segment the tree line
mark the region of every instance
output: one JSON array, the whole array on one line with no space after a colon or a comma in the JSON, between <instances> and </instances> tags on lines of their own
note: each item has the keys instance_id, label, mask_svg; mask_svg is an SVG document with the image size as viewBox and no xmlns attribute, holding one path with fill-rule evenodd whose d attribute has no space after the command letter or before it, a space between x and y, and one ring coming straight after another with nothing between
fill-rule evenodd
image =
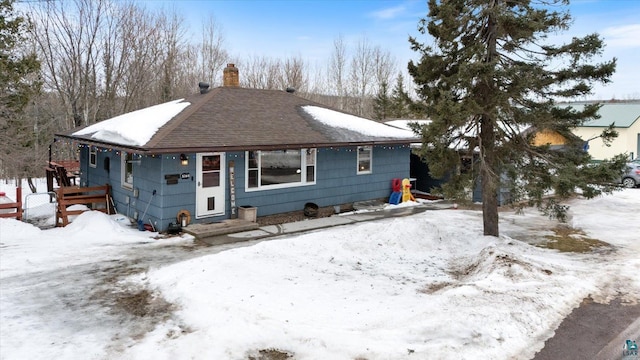
<instances>
[{"instance_id":1,"label":"tree line","mask_svg":"<svg viewBox=\"0 0 640 360\"><path fill-rule=\"evenodd\" d=\"M241 58L234 57L227 48L222 26L212 14L205 17L197 29L187 27L187 23L178 10L151 10L135 2L104 0L81 0L16 3L12 0L2 0L4 17L21 21L21 26L13 31L16 42L2 51L13 56L26 56L37 65L22 81L29 89L29 94L12 121L2 125L3 134L14 141L2 141L3 158L0 164L0 175L5 178L39 176L48 156L47 150L55 132L65 131L149 106L195 94L198 82L205 81L215 87L221 85L222 69L232 61L241 71L241 87L284 90L288 87L295 87L297 95L361 116L378 119L418 116L409 112L408 95L400 66L390 52L363 37L354 44L348 44L340 34L334 39L332 52L323 64L311 64L301 56L275 58L257 55ZM59 155L71 158L72 153Z\"/></svg>"}]
</instances>

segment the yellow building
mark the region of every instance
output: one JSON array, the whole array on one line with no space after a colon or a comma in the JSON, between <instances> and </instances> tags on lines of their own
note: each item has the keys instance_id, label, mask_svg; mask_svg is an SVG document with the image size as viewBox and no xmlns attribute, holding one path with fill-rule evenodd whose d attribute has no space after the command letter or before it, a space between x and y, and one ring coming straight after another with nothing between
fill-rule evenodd
<instances>
[{"instance_id":1,"label":"yellow building","mask_svg":"<svg viewBox=\"0 0 640 360\"><path fill-rule=\"evenodd\" d=\"M555 131L547 129L543 129L545 130L537 131L534 135L531 144L535 146L541 146L548 145L552 148L559 148L567 144L568 142L566 137Z\"/></svg>"},{"instance_id":2,"label":"yellow building","mask_svg":"<svg viewBox=\"0 0 640 360\"><path fill-rule=\"evenodd\" d=\"M635 101L617 102L608 102L603 104L599 111L601 118L587 122L580 127L573 129L573 133L588 143L588 151L594 160L600 160L609 159L618 154L627 153L630 160L638 158L640 151L640 100ZM613 122L615 129L618 133L618 137L612 142L610 146L605 145L599 135ZM567 105L580 110L585 106L585 103L572 103Z\"/></svg>"}]
</instances>

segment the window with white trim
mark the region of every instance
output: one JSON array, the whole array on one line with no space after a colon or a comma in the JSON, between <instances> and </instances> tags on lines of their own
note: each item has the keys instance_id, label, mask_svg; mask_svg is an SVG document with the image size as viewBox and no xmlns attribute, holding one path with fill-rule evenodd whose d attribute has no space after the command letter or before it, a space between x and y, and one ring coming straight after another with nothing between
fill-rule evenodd
<instances>
[{"instance_id":1,"label":"window with white trim","mask_svg":"<svg viewBox=\"0 0 640 360\"><path fill-rule=\"evenodd\" d=\"M251 190L281 188L306 185L315 183L316 173L316 149L290 149L286 150L254 151L246 151L247 166L246 171L246 189Z\"/></svg>"},{"instance_id":2,"label":"window with white trim","mask_svg":"<svg viewBox=\"0 0 640 360\"><path fill-rule=\"evenodd\" d=\"M357 151L357 174L368 174L372 172L372 146L358 146Z\"/></svg>"},{"instance_id":3,"label":"window with white trim","mask_svg":"<svg viewBox=\"0 0 640 360\"><path fill-rule=\"evenodd\" d=\"M121 181L122 187L130 189L134 188L133 187L133 153L121 152Z\"/></svg>"},{"instance_id":4,"label":"window with white trim","mask_svg":"<svg viewBox=\"0 0 640 360\"><path fill-rule=\"evenodd\" d=\"M96 168L97 166L97 148L92 146L91 146L89 150L89 166L93 168Z\"/></svg>"},{"instance_id":5,"label":"window with white trim","mask_svg":"<svg viewBox=\"0 0 640 360\"><path fill-rule=\"evenodd\" d=\"M315 167L316 157L316 150L317 149L314 148L310 149L306 149L306 164L305 162L306 170L306 182L309 182L314 183L315 181L315 173L316 165Z\"/></svg>"}]
</instances>

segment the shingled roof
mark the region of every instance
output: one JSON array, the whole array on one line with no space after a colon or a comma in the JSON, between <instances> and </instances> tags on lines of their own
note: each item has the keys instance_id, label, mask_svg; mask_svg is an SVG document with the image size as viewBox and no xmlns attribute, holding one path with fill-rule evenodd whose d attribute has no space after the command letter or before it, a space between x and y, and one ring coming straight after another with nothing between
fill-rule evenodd
<instances>
[{"instance_id":1,"label":"shingled roof","mask_svg":"<svg viewBox=\"0 0 640 360\"><path fill-rule=\"evenodd\" d=\"M387 144L407 144L417 139L410 132L400 133L396 128L362 118L356 117L300 97L292 93L278 90L265 90L223 86L211 90L203 94L197 94L174 104L185 107L163 125L143 144L133 144L119 141L115 135L111 140L94 136L96 132L89 127L82 131L77 129L67 134L56 134L56 137L76 141L81 143L145 153L165 153L250 150ZM348 123L336 125L336 121L329 122L323 121L313 114L312 109L324 109L323 113L345 122L358 122L361 128L374 128L378 131L361 131ZM109 126L110 119L101 124L103 128ZM138 113L144 114L144 109Z\"/></svg>"}]
</instances>

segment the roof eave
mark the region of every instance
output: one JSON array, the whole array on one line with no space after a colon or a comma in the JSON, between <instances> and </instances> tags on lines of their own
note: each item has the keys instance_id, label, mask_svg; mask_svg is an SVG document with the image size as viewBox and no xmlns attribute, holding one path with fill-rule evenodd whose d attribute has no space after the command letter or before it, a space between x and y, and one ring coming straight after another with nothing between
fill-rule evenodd
<instances>
[{"instance_id":1,"label":"roof eave","mask_svg":"<svg viewBox=\"0 0 640 360\"><path fill-rule=\"evenodd\" d=\"M362 141L311 143L274 144L250 145L222 145L201 147L203 146L166 147L129 146L62 134L55 134L55 138L59 138L83 144L123 151L144 154L194 153L203 152L220 152L243 151L268 150L294 149L313 148L342 147L367 146L384 145L408 145L420 140L416 138L386 139L370 140Z\"/></svg>"},{"instance_id":2,"label":"roof eave","mask_svg":"<svg viewBox=\"0 0 640 360\"><path fill-rule=\"evenodd\" d=\"M106 148L115 150L138 153L147 152L146 148L140 146L119 144L103 141L78 137L72 135L60 134L54 134L54 141L57 141L58 139L62 139L82 144L91 145L98 147Z\"/></svg>"},{"instance_id":3,"label":"roof eave","mask_svg":"<svg viewBox=\"0 0 640 360\"><path fill-rule=\"evenodd\" d=\"M159 154L166 153L186 153L209 152L225 152L240 151L275 150L292 149L315 148L342 147L367 146L384 145L408 145L415 142L417 139L395 139L393 140L359 141L349 142L308 143L276 144L248 145L241 145L198 147L158 148L148 149L148 153L155 153Z\"/></svg>"}]
</instances>

